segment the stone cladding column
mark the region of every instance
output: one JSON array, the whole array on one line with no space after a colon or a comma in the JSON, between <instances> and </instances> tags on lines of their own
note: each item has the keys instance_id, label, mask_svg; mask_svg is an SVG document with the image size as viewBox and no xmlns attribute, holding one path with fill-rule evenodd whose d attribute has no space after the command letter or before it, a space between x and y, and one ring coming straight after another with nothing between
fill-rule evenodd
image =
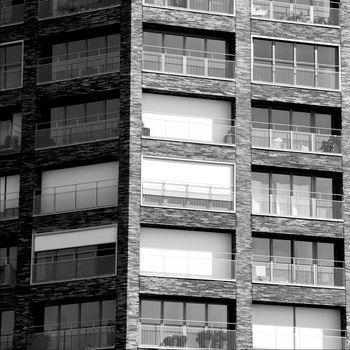
<instances>
[{"instance_id":1,"label":"stone cladding column","mask_svg":"<svg viewBox=\"0 0 350 350\"><path fill-rule=\"evenodd\" d=\"M142 56L142 0L121 0L121 42L120 95L120 135L119 148L120 156L118 212L117 288L116 333L116 349L137 349L138 341L139 295L139 248L140 226L141 182L141 136L142 122L141 118L142 108L141 101L142 97L141 78Z\"/></svg>"},{"instance_id":2,"label":"stone cladding column","mask_svg":"<svg viewBox=\"0 0 350 350\"><path fill-rule=\"evenodd\" d=\"M251 223L251 44L250 21L250 1L244 0L236 0L236 114L236 215L237 219L236 234L236 275L237 297L236 301L237 331L237 349L252 349L252 294L251 271L252 240Z\"/></svg>"}]
</instances>

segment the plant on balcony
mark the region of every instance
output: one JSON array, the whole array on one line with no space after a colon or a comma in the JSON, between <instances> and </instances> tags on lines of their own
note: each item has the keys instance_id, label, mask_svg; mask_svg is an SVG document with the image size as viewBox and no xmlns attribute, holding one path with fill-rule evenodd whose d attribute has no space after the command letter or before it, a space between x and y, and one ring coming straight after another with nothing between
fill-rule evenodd
<instances>
[{"instance_id":1,"label":"plant on balcony","mask_svg":"<svg viewBox=\"0 0 350 350\"><path fill-rule=\"evenodd\" d=\"M165 339L164 337L163 344L161 344L165 346L178 347L184 347L186 343L187 337L183 335L179 335L175 334L174 335L168 336Z\"/></svg>"},{"instance_id":2,"label":"plant on balcony","mask_svg":"<svg viewBox=\"0 0 350 350\"><path fill-rule=\"evenodd\" d=\"M200 348L208 348L223 349L225 348L225 344L227 341L227 335L225 331L221 330L204 330L200 332L197 335L196 339L198 343Z\"/></svg>"},{"instance_id":3,"label":"plant on balcony","mask_svg":"<svg viewBox=\"0 0 350 350\"><path fill-rule=\"evenodd\" d=\"M323 140L321 145L320 148L323 152L334 153L339 153L340 151L340 138L336 136L329 136L331 137L327 140Z\"/></svg>"}]
</instances>

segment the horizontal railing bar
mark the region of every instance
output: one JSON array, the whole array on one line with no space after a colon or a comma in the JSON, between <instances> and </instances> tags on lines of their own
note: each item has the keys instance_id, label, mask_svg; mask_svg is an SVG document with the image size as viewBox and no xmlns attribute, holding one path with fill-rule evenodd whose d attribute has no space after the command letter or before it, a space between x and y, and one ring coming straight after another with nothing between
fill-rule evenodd
<instances>
[{"instance_id":1,"label":"horizontal railing bar","mask_svg":"<svg viewBox=\"0 0 350 350\"><path fill-rule=\"evenodd\" d=\"M253 187L252 189L252 193L259 195L266 195L270 194L272 196L280 196L280 193L283 192L289 193L291 194L289 196L287 195L283 195L280 197L294 197L305 199L319 199L317 198L306 196L296 196L292 194L291 193L299 193L299 192L303 194L307 193L309 195L316 195L335 196L340 197L344 196L342 194L330 193L315 192L311 191L307 192L303 191L287 190L274 189L265 187ZM266 194L264 193L254 193L254 190L261 190L268 191L271 192ZM274 191L277 191L277 193L270 193Z\"/></svg>"},{"instance_id":2,"label":"horizontal railing bar","mask_svg":"<svg viewBox=\"0 0 350 350\"><path fill-rule=\"evenodd\" d=\"M143 179L143 182L153 183L156 184L160 184L185 186L187 185L188 186L202 188L208 188L227 189L232 189L235 187L233 186L223 186L211 184L203 184L193 183L183 182L179 181L175 183L176 182L170 182L162 180L153 180Z\"/></svg>"},{"instance_id":3,"label":"horizontal railing bar","mask_svg":"<svg viewBox=\"0 0 350 350\"><path fill-rule=\"evenodd\" d=\"M55 264L59 265L61 263L73 262L76 263L87 261L93 261L102 260L108 258L115 257L115 253L114 255L109 255L97 256L85 258L70 259L64 260L55 260L44 262L34 262L33 265L38 266L44 266L50 264ZM40 256L38 259L50 257L48 256ZM84 251L83 254L87 253L89 253Z\"/></svg>"},{"instance_id":4,"label":"horizontal railing bar","mask_svg":"<svg viewBox=\"0 0 350 350\"><path fill-rule=\"evenodd\" d=\"M142 323L142 321L157 321L162 322L159 324L163 324L163 323L168 321L173 322L183 322L184 325L187 325L187 323L192 322L202 322L218 324L225 326L229 325L234 327L235 323L229 322L216 321L200 320L190 320L172 319L166 319L150 318L146 318L140 317L139 321Z\"/></svg>"},{"instance_id":5,"label":"horizontal railing bar","mask_svg":"<svg viewBox=\"0 0 350 350\"><path fill-rule=\"evenodd\" d=\"M280 256L266 255L255 255L255 253L252 257L252 262L270 263L270 261L255 261L254 258L262 258L281 259L291 259L292 261L299 260L305 261L320 262L328 262L338 264L336 263L343 264L344 266L345 262L343 261L336 260L318 259L305 258L297 257ZM296 264L293 262L278 262L278 264ZM324 267L330 267L341 268L343 267L331 266L326 266ZM310 266L312 265L308 265L306 266ZM323 265L318 265L321 266Z\"/></svg>"}]
</instances>

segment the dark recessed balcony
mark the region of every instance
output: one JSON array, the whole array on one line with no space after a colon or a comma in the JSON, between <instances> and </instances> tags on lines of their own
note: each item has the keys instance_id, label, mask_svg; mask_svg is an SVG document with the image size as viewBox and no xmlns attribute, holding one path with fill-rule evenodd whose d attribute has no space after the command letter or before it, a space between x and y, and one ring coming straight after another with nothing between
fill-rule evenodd
<instances>
[{"instance_id":1,"label":"dark recessed balcony","mask_svg":"<svg viewBox=\"0 0 350 350\"><path fill-rule=\"evenodd\" d=\"M0 287L10 286L15 284L16 280L16 262L12 259L7 258L3 259L0 259Z\"/></svg>"},{"instance_id":2,"label":"dark recessed balcony","mask_svg":"<svg viewBox=\"0 0 350 350\"><path fill-rule=\"evenodd\" d=\"M39 0L39 19L43 19L48 18L64 16L73 14L78 13L96 10L111 7L120 6L120 0L72 0L74 1L60 0L56 1L52 0Z\"/></svg>"},{"instance_id":3,"label":"dark recessed balcony","mask_svg":"<svg viewBox=\"0 0 350 350\"><path fill-rule=\"evenodd\" d=\"M12 0L8 1L4 0L6 1L1 1L0 8L0 26L2 26L16 24L22 23L24 19L24 7L23 3L14 5Z\"/></svg>"}]
</instances>

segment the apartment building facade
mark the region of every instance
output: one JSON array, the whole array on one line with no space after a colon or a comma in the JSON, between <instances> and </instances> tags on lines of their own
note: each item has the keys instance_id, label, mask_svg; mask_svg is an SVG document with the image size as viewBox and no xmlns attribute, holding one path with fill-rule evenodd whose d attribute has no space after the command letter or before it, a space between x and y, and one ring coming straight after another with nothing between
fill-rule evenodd
<instances>
[{"instance_id":1,"label":"apartment building facade","mask_svg":"<svg viewBox=\"0 0 350 350\"><path fill-rule=\"evenodd\" d=\"M350 67L350 3L340 0L0 0L0 350L211 349L349 349L350 305L346 293L350 287L350 201L350 120Z\"/></svg>"}]
</instances>

